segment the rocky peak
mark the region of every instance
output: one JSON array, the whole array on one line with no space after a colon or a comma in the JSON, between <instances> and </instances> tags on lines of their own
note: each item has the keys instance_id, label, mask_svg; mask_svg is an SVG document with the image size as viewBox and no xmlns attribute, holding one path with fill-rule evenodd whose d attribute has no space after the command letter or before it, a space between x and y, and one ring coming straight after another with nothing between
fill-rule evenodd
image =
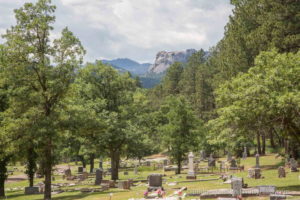
<instances>
[{"instance_id":1,"label":"rocky peak","mask_svg":"<svg viewBox=\"0 0 300 200\"><path fill-rule=\"evenodd\" d=\"M171 65L176 62L187 62L190 56L196 52L196 50L194 49L188 49L184 51L172 51L174 52L161 51L157 53L155 63L149 67L149 72L156 73L161 73L166 71L170 66Z\"/></svg>"}]
</instances>

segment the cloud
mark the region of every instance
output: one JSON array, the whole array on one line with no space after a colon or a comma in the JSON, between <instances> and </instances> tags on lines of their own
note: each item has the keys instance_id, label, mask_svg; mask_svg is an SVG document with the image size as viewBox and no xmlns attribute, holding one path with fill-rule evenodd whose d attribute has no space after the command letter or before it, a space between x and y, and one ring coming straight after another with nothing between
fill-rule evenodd
<instances>
[{"instance_id":1,"label":"cloud","mask_svg":"<svg viewBox=\"0 0 300 200\"><path fill-rule=\"evenodd\" d=\"M53 3L57 5L57 20L55 26L59 32L64 26L68 26L80 39L87 50L86 60L90 61L101 58L107 58L128 57L140 61L153 61L157 52L163 50L182 50L187 48L206 49L214 45L222 38L225 24L227 23L232 7L229 3L229 0L213 0L209 1L205 0L100 0L53 0ZM12 7L16 8L20 6L20 0L11 0L6 4L4 0L0 0L0 11L2 14L3 7ZM12 18L12 13L5 12L5 17ZM0 24L0 29L6 28L7 24Z\"/></svg>"}]
</instances>

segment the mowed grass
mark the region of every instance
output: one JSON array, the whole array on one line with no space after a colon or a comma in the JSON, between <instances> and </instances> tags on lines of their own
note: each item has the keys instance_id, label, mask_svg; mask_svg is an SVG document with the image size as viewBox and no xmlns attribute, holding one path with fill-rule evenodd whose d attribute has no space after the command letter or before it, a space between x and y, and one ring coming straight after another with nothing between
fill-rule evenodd
<instances>
[{"instance_id":1,"label":"mowed grass","mask_svg":"<svg viewBox=\"0 0 300 200\"><path fill-rule=\"evenodd\" d=\"M281 158L276 158L275 155L261 156L260 162L262 170L263 179L249 179L248 176L247 169L255 165L255 157L250 157L245 160L241 160L241 165L245 166L245 172L228 172L238 177L243 177L245 182L250 187L261 185L273 185L277 187L277 190L287 190L300 191L300 178L299 180L300 173L291 173L287 169L287 177L283 179L278 178L277 170L278 166L282 165L282 161ZM131 190L111 189L105 192L91 193L82 193L78 191L74 192L66 192L59 194L53 195L53 200L127 200L131 198L142 198L145 190L146 192L147 186L145 183L139 182L136 187L131 187ZM180 175L174 175L174 172L165 172L165 174L163 186L166 190L167 195L173 194L178 189L182 187L186 187L190 190L204 190L224 188L230 188L230 184L225 184L220 180L215 180L196 182L187 182L179 183L174 186L168 186L168 183L175 182L186 181L186 170ZM138 176L134 174L132 169L127 170L130 175L123 175L124 170L120 171L120 179L126 180L130 178L142 180L145 180L150 173L163 173L162 169L154 171L152 167L140 167ZM24 195L24 191L12 192L6 192L7 199L22 200L42 200L44 195ZM6 188L24 187L28 185L28 181L19 181L21 182L9 183L6 184ZM82 183L82 185L74 186L76 188L85 188L98 187L93 185L93 178L91 178L87 181ZM199 180L217 178L219 175L201 174L197 176ZM270 197L250 197L246 200L266 200ZM61 179L61 176L56 176L54 183L65 182L67 181ZM73 173L77 171L77 166L73 163L69 163ZM34 183L42 182L44 179L37 179ZM206 163L201 163L202 167L208 164ZM195 197L189 197L185 199L195 199ZM300 199L298 196L291 199ZM105 179L109 179L110 177L106 175ZM222 158L219 160L223 160L226 158Z\"/></svg>"}]
</instances>

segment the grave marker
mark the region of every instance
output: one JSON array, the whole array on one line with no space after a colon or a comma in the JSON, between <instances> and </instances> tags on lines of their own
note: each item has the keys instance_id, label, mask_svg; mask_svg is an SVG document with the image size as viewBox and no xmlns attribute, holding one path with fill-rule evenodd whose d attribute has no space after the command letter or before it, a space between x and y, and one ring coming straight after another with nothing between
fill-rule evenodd
<instances>
[{"instance_id":1,"label":"grave marker","mask_svg":"<svg viewBox=\"0 0 300 200\"><path fill-rule=\"evenodd\" d=\"M38 186L35 186L31 187L25 187L25 194L28 195L35 194L39 194L40 192L39 191L39 187Z\"/></svg>"},{"instance_id":2,"label":"grave marker","mask_svg":"<svg viewBox=\"0 0 300 200\"><path fill-rule=\"evenodd\" d=\"M281 178L285 178L286 176L285 168L282 166L281 165L278 169L278 177Z\"/></svg>"},{"instance_id":3,"label":"grave marker","mask_svg":"<svg viewBox=\"0 0 300 200\"><path fill-rule=\"evenodd\" d=\"M260 158L258 153L255 155L256 159L256 168L260 168L260 164L259 160Z\"/></svg>"},{"instance_id":4,"label":"grave marker","mask_svg":"<svg viewBox=\"0 0 300 200\"><path fill-rule=\"evenodd\" d=\"M150 174L148 178L149 184L148 192L149 191L150 191L162 188L162 174L151 174L151 176Z\"/></svg>"},{"instance_id":5,"label":"grave marker","mask_svg":"<svg viewBox=\"0 0 300 200\"><path fill-rule=\"evenodd\" d=\"M243 195L242 194L243 181L242 178L232 178L231 181L231 185L233 192L233 194L231 194L235 197Z\"/></svg>"},{"instance_id":6,"label":"grave marker","mask_svg":"<svg viewBox=\"0 0 300 200\"><path fill-rule=\"evenodd\" d=\"M102 181L103 177L101 176L103 176L103 172L102 169L98 169L97 168L96 173L95 185L100 185Z\"/></svg>"},{"instance_id":7,"label":"grave marker","mask_svg":"<svg viewBox=\"0 0 300 200\"><path fill-rule=\"evenodd\" d=\"M298 168L298 162L293 158L291 158L290 161L291 172L297 172L300 171L296 168Z\"/></svg>"},{"instance_id":8,"label":"grave marker","mask_svg":"<svg viewBox=\"0 0 300 200\"><path fill-rule=\"evenodd\" d=\"M194 157L193 152L190 152L188 156L189 161L188 166L188 174L186 178L189 179L196 179L196 175L194 169Z\"/></svg>"}]
</instances>

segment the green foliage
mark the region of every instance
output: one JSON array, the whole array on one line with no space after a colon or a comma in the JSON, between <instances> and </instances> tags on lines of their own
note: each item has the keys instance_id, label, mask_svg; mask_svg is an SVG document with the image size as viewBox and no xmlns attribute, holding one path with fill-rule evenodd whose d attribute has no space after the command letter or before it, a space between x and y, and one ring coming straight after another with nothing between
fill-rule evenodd
<instances>
[{"instance_id":1,"label":"green foliage","mask_svg":"<svg viewBox=\"0 0 300 200\"><path fill-rule=\"evenodd\" d=\"M300 32L299 20L300 6L298 1L283 1L261 0L254 0L250 1L242 0L231 1L235 8L228 24L226 25L224 38L220 41L214 51L215 56L212 59L213 65L219 70L215 78L216 85L222 84L222 82L236 76L240 72L245 72L254 65L254 59L261 51L265 51L275 47L281 52L296 52L299 50Z\"/></svg>"},{"instance_id":2,"label":"green foliage","mask_svg":"<svg viewBox=\"0 0 300 200\"><path fill-rule=\"evenodd\" d=\"M163 123L160 129L161 133L161 137L163 144L172 158L173 158L178 165L180 171L181 162L186 158L188 151L196 150L200 142L200 138L202 134L202 130L201 122L198 120L193 112L191 107L184 97L177 97L171 96L167 98L167 99L165 104L161 107L161 114L164 119L165 123Z\"/></svg>"},{"instance_id":3,"label":"green foliage","mask_svg":"<svg viewBox=\"0 0 300 200\"><path fill-rule=\"evenodd\" d=\"M64 109L62 103L75 76L75 71L81 63L85 52L79 40L67 28L63 29L60 38L50 42L50 31L54 29L51 25L55 20L54 14L55 6L51 5L49 0L40 0L36 3L25 3L23 7L15 10L16 25L11 27L4 36L5 42L4 44L6 57L3 69L5 84L9 86L9 107L6 112L5 125L6 130L17 135L17 138L23 138L18 142L28 145L36 143L38 147L38 152L45 168L46 178L45 185L45 198L51 198L51 168L54 163L52 151L60 140L62 131L61 122L61 114Z\"/></svg>"},{"instance_id":4,"label":"green foliage","mask_svg":"<svg viewBox=\"0 0 300 200\"><path fill-rule=\"evenodd\" d=\"M300 72L299 52L296 54L291 53L287 54L280 54L274 50L270 52L262 52L257 58L255 62L255 66L246 73L240 75L232 80L225 83L216 91L217 97L218 113L219 117L209 123L212 133L212 141L217 143L237 141L237 138L242 137L251 139L254 133L266 132L271 129L275 129L279 134L285 137L293 137L299 144L299 115L300 103L299 98L300 80L299 76Z\"/></svg>"}]
</instances>

